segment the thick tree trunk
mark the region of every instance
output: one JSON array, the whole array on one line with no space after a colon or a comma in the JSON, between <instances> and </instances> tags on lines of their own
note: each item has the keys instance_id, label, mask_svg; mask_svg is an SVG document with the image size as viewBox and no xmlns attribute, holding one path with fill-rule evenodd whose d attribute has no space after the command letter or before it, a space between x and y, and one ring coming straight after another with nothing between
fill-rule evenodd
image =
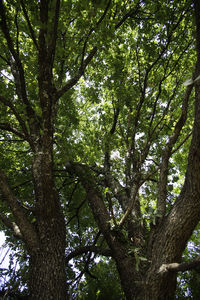
<instances>
[{"instance_id":1,"label":"thick tree trunk","mask_svg":"<svg viewBox=\"0 0 200 300\"><path fill-rule=\"evenodd\" d=\"M165 276L156 278L158 276L153 276L149 279L152 279L151 284L151 286L147 287L144 292L144 297L140 299L149 300L153 300L151 299L160 300L167 300L174 299L175 295L176 287L176 280L177 274L171 273L170 273Z\"/></svg>"},{"instance_id":2,"label":"thick tree trunk","mask_svg":"<svg viewBox=\"0 0 200 300\"><path fill-rule=\"evenodd\" d=\"M124 257L120 259L119 256L115 258L117 269L119 273L121 284L127 300L139 299L140 298L136 298L140 293L140 287L138 287L136 283L141 280L139 274L136 270L135 263L133 257L126 255Z\"/></svg>"},{"instance_id":3,"label":"thick tree trunk","mask_svg":"<svg viewBox=\"0 0 200 300\"><path fill-rule=\"evenodd\" d=\"M53 173L52 137L52 132L48 128L45 132L41 144L37 144L33 165L33 173L35 192L36 197L35 216L36 217L35 228L38 238L38 250L29 248L30 260L30 285L31 299L37 300L41 299L45 300L52 299L63 300L67 298L66 283L65 253L66 241L66 226L54 180Z\"/></svg>"},{"instance_id":4,"label":"thick tree trunk","mask_svg":"<svg viewBox=\"0 0 200 300\"><path fill-rule=\"evenodd\" d=\"M40 238L40 243L38 251L32 252L30 254L30 281L31 299L38 300L45 299L43 300L52 299L62 300L66 299L66 280L65 257L65 225L64 220L62 215L60 214L48 220L46 219L41 221L39 230L38 230Z\"/></svg>"},{"instance_id":5,"label":"thick tree trunk","mask_svg":"<svg viewBox=\"0 0 200 300\"><path fill-rule=\"evenodd\" d=\"M66 299L66 289L65 266L65 262L63 256L63 251L60 249L56 249L56 252L53 248L48 250L40 251L34 255L30 256L30 287L31 295L30 299L34 300L38 300L42 299L46 300L51 299L63 300Z\"/></svg>"}]
</instances>

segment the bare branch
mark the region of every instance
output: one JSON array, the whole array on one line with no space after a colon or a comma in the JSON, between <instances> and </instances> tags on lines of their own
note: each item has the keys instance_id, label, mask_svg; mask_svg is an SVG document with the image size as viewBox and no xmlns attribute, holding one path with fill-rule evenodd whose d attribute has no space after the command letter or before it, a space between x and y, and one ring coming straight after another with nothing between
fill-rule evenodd
<instances>
[{"instance_id":1,"label":"bare branch","mask_svg":"<svg viewBox=\"0 0 200 300\"><path fill-rule=\"evenodd\" d=\"M85 203L87 199L85 198L76 209L76 213L71 217L69 219L66 225L68 225L76 216L78 219L79 212L81 208Z\"/></svg>"},{"instance_id":2,"label":"bare branch","mask_svg":"<svg viewBox=\"0 0 200 300\"><path fill-rule=\"evenodd\" d=\"M80 247L72 252L66 257L66 261L67 263L73 258L82 254L89 252L93 252L93 253L105 256L111 257L112 255L112 253L110 249L102 249L101 247L95 246L83 246L85 247Z\"/></svg>"}]
</instances>

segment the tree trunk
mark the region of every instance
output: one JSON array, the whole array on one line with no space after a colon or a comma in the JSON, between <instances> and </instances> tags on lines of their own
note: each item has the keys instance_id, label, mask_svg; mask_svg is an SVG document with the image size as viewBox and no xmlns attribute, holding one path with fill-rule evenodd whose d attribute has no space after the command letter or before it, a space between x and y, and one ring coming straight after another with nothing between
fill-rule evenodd
<instances>
[{"instance_id":1,"label":"tree trunk","mask_svg":"<svg viewBox=\"0 0 200 300\"><path fill-rule=\"evenodd\" d=\"M62 300L66 299L66 285L65 264L65 260L63 246L58 244L57 245L58 239L52 237L47 247L43 247L36 253L30 256L30 289L31 295L30 299L37 300L41 300L42 299L47 300L49 299ZM56 244L52 244L53 241Z\"/></svg>"},{"instance_id":2,"label":"tree trunk","mask_svg":"<svg viewBox=\"0 0 200 300\"><path fill-rule=\"evenodd\" d=\"M121 282L121 285L126 296L126 299L129 300L137 299L139 298L135 298L140 294L140 287L137 286L136 282L141 280L140 276L139 278L139 274L136 270L135 262L134 261L133 257L131 257L127 255L126 254L123 258L119 259L119 256L115 258L115 259Z\"/></svg>"},{"instance_id":3,"label":"tree trunk","mask_svg":"<svg viewBox=\"0 0 200 300\"><path fill-rule=\"evenodd\" d=\"M52 151L48 153L46 149L47 156L44 154L36 156L33 166L33 173L35 181L35 188L37 201L36 208L36 230L39 240L39 247L38 251L30 251L30 268L31 272L30 279L31 299L37 300L42 299L66 299L66 279L65 258L66 236L66 231L64 218L59 201L59 199L53 179L52 168ZM45 153L45 150L38 152Z\"/></svg>"}]
</instances>

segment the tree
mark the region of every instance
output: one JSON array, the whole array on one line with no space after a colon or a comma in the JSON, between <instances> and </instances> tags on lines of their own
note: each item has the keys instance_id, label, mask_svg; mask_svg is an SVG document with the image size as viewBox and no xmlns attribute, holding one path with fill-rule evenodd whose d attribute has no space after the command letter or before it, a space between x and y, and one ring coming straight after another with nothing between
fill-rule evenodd
<instances>
[{"instance_id":1,"label":"tree","mask_svg":"<svg viewBox=\"0 0 200 300\"><path fill-rule=\"evenodd\" d=\"M200 220L200 177L200 135L199 79L200 53L200 1L161 1L154 3L150 1L70 1L66 0L16 1L0 1L1 27L0 37L2 42L0 56L1 76L0 113L1 155L0 170L1 208L1 222L11 239L27 252L29 260L29 289L31 299L66 299L75 272L68 263L71 259L86 272L94 255L110 256L116 264L122 287L127 299L171 299L175 295L177 272L199 267L199 259L188 262L180 262L188 240Z\"/></svg>"}]
</instances>

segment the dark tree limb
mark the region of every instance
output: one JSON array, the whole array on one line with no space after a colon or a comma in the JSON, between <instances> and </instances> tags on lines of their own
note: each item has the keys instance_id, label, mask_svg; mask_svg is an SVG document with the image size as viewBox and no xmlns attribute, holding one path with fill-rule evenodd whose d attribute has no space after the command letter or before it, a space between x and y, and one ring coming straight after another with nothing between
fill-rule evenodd
<instances>
[{"instance_id":1,"label":"dark tree limb","mask_svg":"<svg viewBox=\"0 0 200 300\"><path fill-rule=\"evenodd\" d=\"M107 13L111 3L111 0L109 0L105 9L102 15L98 21L97 20L96 26L91 28L88 33L87 35L83 46L82 55L80 70L81 71L83 67L85 54L87 45L89 38L91 35L97 28L102 22L104 19Z\"/></svg>"},{"instance_id":2,"label":"dark tree limb","mask_svg":"<svg viewBox=\"0 0 200 300\"><path fill-rule=\"evenodd\" d=\"M192 133L192 130L180 143L172 152L172 155L180 149L187 140L191 137Z\"/></svg>"},{"instance_id":3,"label":"dark tree limb","mask_svg":"<svg viewBox=\"0 0 200 300\"><path fill-rule=\"evenodd\" d=\"M140 2L142 1L139 0L136 4L134 8L130 9L131 10L127 12L122 18L115 26L115 29L117 29L129 18L135 16L135 15L139 10L140 6Z\"/></svg>"},{"instance_id":4,"label":"dark tree limb","mask_svg":"<svg viewBox=\"0 0 200 300\"><path fill-rule=\"evenodd\" d=\"M55 11L53 26L51 35L51 41L49 45L48 46L48 52L49 60L51 63L51 70L53 67L54 59L56 50L57 32L59 19L60 7L60 0L56 0L55 9L54 7Z\"/></svg>"},{"instance_id":5,"label":"dark tree limb","mask_svg":"<svg viewBox=\"0 0 200 300\"><path fill-rule=\"evenodd\" d=\"M39 247L37 234L33 226L29 221L26 216L23 209L15 196L9 186L6 177L4 173L0 170L0 188L5 199L10 207L10 208L15 219L16 223L19 228L20 232L27 244L29 248L32 252L37 251Z\"/></svg>"},{"instance_id":6,"label":"dark tree limb","mask_svg":"<svg viewBox=\"0 0 200 300\"><path fill-rule=\"evenodd\" d=\"M80 247L75 250L69 254L66 258L66 261L67 263L72 259L85 253L92 252L98 255L102 255L104 256L111 257L112 255L112 253L110 249L102 249L101 247L95 246L83 246L85 247Z\"/></svg>"},{"instance_id":7,"label":"dark tree limb","mask_svg":"<svg viewBox=\"0 0 200 300\"><path fill-rule=\"evenodd\" d=\"M27 97L25 88L24 71L18 54L14 47L14 45L10 35L8 27L7 22L5 11L5 10L2 0L0 3L0 7L1 23L0 21L1 28L3 32L7 42L8 48L14 59L16 63L18 70L20 74L20 79L22 80L21 84L23 81L22 92L23 100L26 101L27 101Z\"/></svg>"},{"instance_id":8,"label":"dark tree limb","mask_svg":"<svg viewBox=\"0 0 200 300\"><path fill-rule=\"evenodd\" d=\"M25 5L23 0L20 0L20 1L24 15L27 22L28 26L33 42L35 45L38 51L38 44L34 31L29 18Z\"/></svg>"},{"instance_id":9,"label":"dark tree limb","mask_svg":"<svg viewBox=\"0 0 200 300\"><path fill-rule=\"evenodd\" d=\"M74 77L69 80L68 81L61 89L57 91L56 97L58 100L61 96L75 85L77 85L76 84L82 76L83 75L86 68L88 66L92 59L95 55L97 51L97 47L93 47L93 48L90 52L85 60L83 61L82 66L82 67Z\"/></svg>"},{"instance_id":10,"label":"dark tree limb","mask_svg":"<svg viewBox=\"0 0 200 300\"><path fill-rule=\"evenodd\" d=\"M0 95L0 102L2 102L5 106L9 107L19 123L20 127L21 126L23 133L22 135L25 135L22 137L26 137L25 138L28 142L30 138L29 135L27 127L24 121L13 104L12 102L8 100L4 97Z\"/></svg>"},{"instance_id":11,"label":"dark tree limb","mask_svg":"<svg viewBox=\"0 0 200 300\"><path fill-rule=\"evenodd\" d=\"M22 133L12 126L10 124L6 123L0 123L0 129L11 132L20 137L20 138L24 138L25 140L25 137Z\"/></svg>"},{"instance_id":12,"label":"dark tree limb","mask_svg":"<svg viewBox=\"0 0 200 300\"><path fill-rule=\"evenodd\" d=\"M79 212L81 208L85 203L87 199L85 198L75 210L76 210L76 212L73 216L68 219L70 220L68 220L66 225L68 225L73 219L77 217L78 220L79 216Z\"/></svg>"},{"instance_id":13,"label":"dark tree limb","mask_svg":"<svg viewBox=\"0 0 200 300\"><path fill-rule=\"evenodd\" d=\"M197 77L198 74L199 76L200 62L200 4L198 0L194 0L195 12L196 31L196 41L197 57L197 64L196 64L198 71L197 69L197 74L195 74L197 76L194 77Z\"/></svg>"},{"instance_id":14,"label":"dark tree limb","mask_svg":"<svg viewBox=\"0 0 200 300\"><path fill-rule=\"evenodd\" d=\"M11 62L13 58L14 59L14 63L12 67L12 69L14 72L13 76L14 76L16 83L16 84L19 89L19 94L20 98L24 104L28 118L30 129L34 129L32 130L35 131L35 125L39 123L38 122L35 112L30 103L27 96L26 85L24 71L23 66L18 53L17 52L14 47L13 41L10 34L7 22L4 4L2 3L4 2L0 1L0 13L1 19L0 26L7 42L8 48L12 56L11 58Z\"/></svg>"}]
</instances>

